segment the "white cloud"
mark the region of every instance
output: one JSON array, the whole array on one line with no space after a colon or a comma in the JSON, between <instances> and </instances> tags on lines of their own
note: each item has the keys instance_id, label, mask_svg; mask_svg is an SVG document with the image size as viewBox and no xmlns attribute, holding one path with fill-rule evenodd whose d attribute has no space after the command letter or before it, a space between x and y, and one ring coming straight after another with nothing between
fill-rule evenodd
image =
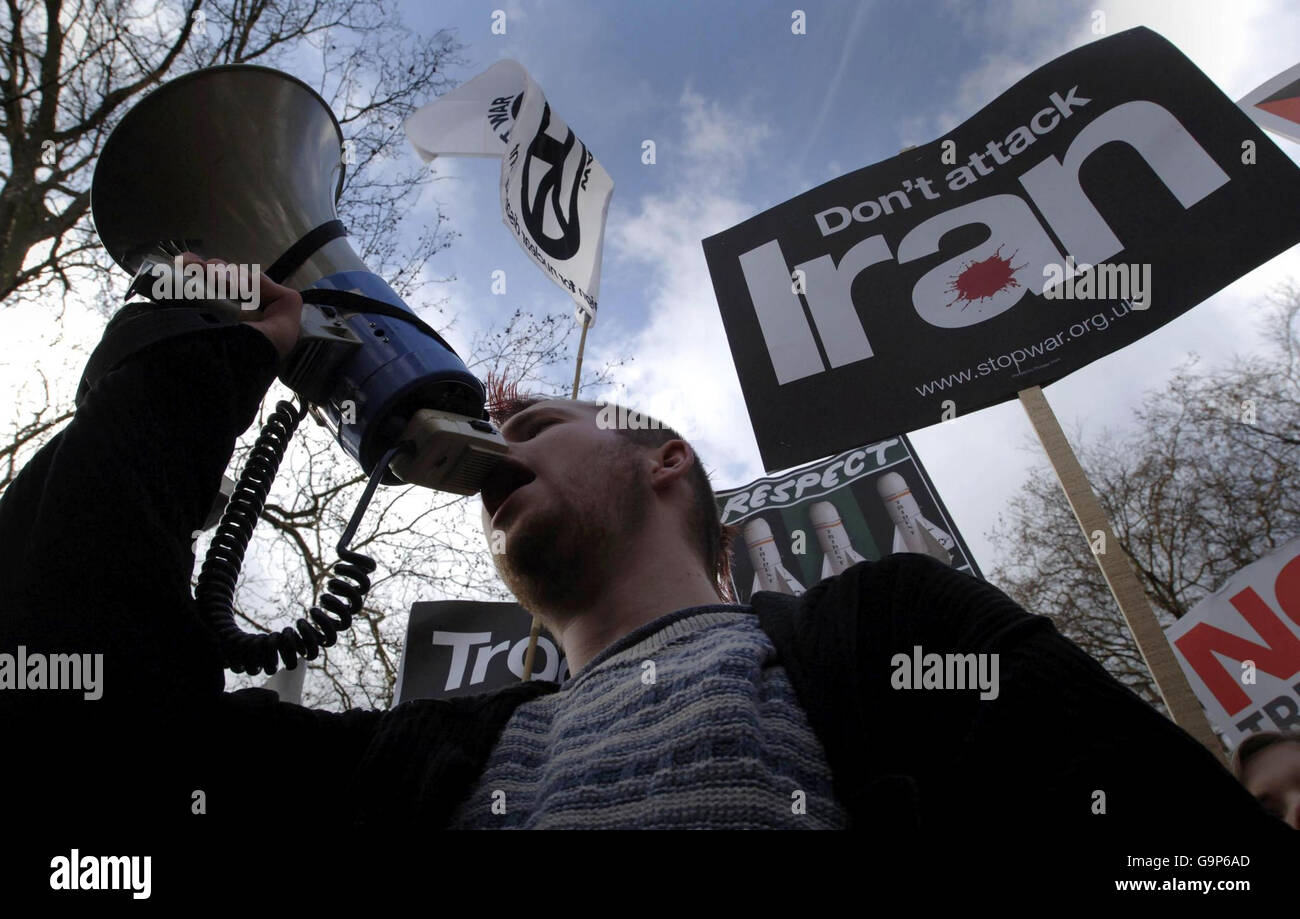
<instances>
[{"instance_id":1,"label":"white cloud","mask_svg":"<svg viewBox=\"0 0 1300 919\"><path fill-rule=\"evenodd\" d=\"M761 471L756 448L700 241L751 216L758 208L737 192L746 175L746 167L771 129L765 122L728 109L688 88L679 99L682 135L677 144L681 152L664 191L642 196L628 212L619 210L611 215L606 255L630 267L647 271L651 280L646 299L648 324L625 338L613 337L609 345L595 345L593 358L631 354L635 359L618 375L623 387L603 395L645 410L677 428L697 445L719 488Z\"/></svg>"},{"instance_id":2,"label":"white cloud","mask_svg":"<svg viewBox=\"0 0 1300 919\"><path fill-rule=\"evenodd\" d=\"M974 41L987 49L978 62L958 79L950 92L952 103L938 110L905 119L899 128L905 144L923 144L945 134L970 117L1038 67L1078 46L1099 37L1091 33L1090 5L1065 12L1060 6L1027 0L1016 0L1011 3L974 5L951 2L947 5L955 20Z\"/></svg>"},{"instance_id":3,"label":"white cloud","mask_svg":"<svg viewBox=\"0 0 1300 919\"><path fill-rule=\"evenodd\" d=\"M1115 0L1097 5L1106 12L1109 34L1143 24L1159 33L1176 45L1232 98L1239 98L1255 86L1294 63L1300 56L1295 39L1300 32L1300 7L1293 3L1241 0L1226 4L1215 0Z\"/></svg>"},{"instance_id":4,"label":"white cloud","mask_svg":"<svg viewBox=\"0 0 1300 919\"><path fill-rule=\"evenodd\" d=\"M704 189L717 186L704 183L716 183L726 187L735 187L748 161L762 155L760 143L771 135L771 129L765 122L725 108L716 100L710 101L687 86L678 103L682 110L683 130L681 174L675 176L675 185Z\"/></svg>"}]
</instances>

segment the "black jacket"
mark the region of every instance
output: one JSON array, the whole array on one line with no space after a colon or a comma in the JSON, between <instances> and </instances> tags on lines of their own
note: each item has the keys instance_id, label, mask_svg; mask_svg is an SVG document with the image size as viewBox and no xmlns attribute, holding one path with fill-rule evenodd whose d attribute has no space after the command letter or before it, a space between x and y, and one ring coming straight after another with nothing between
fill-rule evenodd
<instances>
[{"instance_id":1,"label":"black jacket","mask_svg":"<svg viewBox=\"0 0 1300 919\"><path fill-rule=\"evenodd\" d=\"M198 618L190 587L192 535L204 521L238 435L249 426L276 371L276 351L258 331L241 325L186 335L141 351L100 380L63 431L36 453L0 500L0 578L7 600L0 618L0 651L104 653L104 697L93 703L67 693L0 692L12 755L4 757L6 813L37 801L42 814L70 803L50 789L91 789L68 806L68 820L122 819L184 823L202 792L208 818L252 827L288 818L368 823L410 820L425 828L443 826L473 785L514 706L557 686L539 681L481 697L409 702L390 711L326 712L280 702L269 691L226 692L215 642ZM794 598L760 591L751 600L826 751L837 793L858 826L923 840L994 831L1017 838L1026 852L1053 840L1099 839L1113 848L1172 833L1232 841L1227 850L1248 851L1291 843L1291 833L1262 811L1208 752L1115 680L1041 616L1028 614L996 588L921 555L901 554L857 565ZM975 691L912 691L891 689L892 657L916 647L935 653L998 653L1001 684L996 700L981 701ZM1104 813L1096 813L1097 792L1105 793Z\"/></svg>"}]
</instances>

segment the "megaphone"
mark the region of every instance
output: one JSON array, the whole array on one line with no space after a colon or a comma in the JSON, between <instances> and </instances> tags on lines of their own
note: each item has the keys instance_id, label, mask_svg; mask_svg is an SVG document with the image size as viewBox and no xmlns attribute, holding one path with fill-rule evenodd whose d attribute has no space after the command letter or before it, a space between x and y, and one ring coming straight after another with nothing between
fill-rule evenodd
<instances>
[{"instance_id":1,"label":"megaphone","mask_svg":"<svg viewBox=\"0 0 1300 919\"><path fill-rule=\"evenodd\" d=\"M178 253L187 249L240 266L258 266L273 280L302 291L305 304L300 342L281 367L280 379L318 409L342 446L368 471L403 436L417 442L419 450L396 458L382 483L412 482L462 494L474 494L506 448L484 413L484 388L440 335L421 321L382 278L368 269L349 244L335 208L343 187L345 163L343 133L329 105L309 85L286 73L257 65L226 65L190 72L155 89L126 114L103 145L91 186L91 209L96 230L113 261L138 279L168 270ZM147 311L135 324L144 336L166 335L170 324L183 328L236 319L206 299L193 310Z\"/></svg>"},{"instance_id":2,"label":"megaphone","mask_svg":"<svg viewBox=\"0 0 1300 919\"><path fill-rule=\"evenodd\" d=\"M280 377L304 401L301 409L282 401L271 416L227 505L198 581L195 597L221 642L227 666L240 673L276 672L280 661L289 668L333 642L361 607L375 562L346 548L377 485L407 482L462 494L474 494L508 448L485 412L485 389L437 332L421 321L382 278L370 271L349 244L336 210L346 168L342 131L328 104L307 83L281 71L254 65L226 65L191 72L159 87L128 111L103 145L92 181L91 206L95 228L112 259L139 282L183 267L172 260L187 249L238 266L263 268L268 277L302 292L304 307L300 341L280 366ZM342 557L317 608L278 634L246 634L233 621L233 596L243 556L286 445L309 405L371 477L366 490L337 547ZM146 344L207 325L236 322L241 306L202 297L188 304L167 301L115 317L87 366L77 400L118 361Z\"/></svg>"}]
</instances>

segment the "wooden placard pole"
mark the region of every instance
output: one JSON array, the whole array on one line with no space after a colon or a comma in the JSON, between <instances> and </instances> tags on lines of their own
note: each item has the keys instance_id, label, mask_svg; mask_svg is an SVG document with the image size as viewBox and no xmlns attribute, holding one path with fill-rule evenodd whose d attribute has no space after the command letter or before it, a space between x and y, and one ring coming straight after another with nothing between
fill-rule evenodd
<instances>
[{"instance_id":1,"label":"wooden placard pole","mask_svg":"<svg viewBox=\"0 0 1300 919\"><path fill-rule=\"evenodd\" d=\"M1018 392L1019 398L1052 464L1086 539L1092 545L1096 532L1104 534L1103 551L1093 553L1173 720L1223 762L1223 750L1179 664L1129 561L1120 549L1105 513L1041 388L1034 386Z\"/></svg>"},{"instance_id":2,"label":"wooden placard pole","mask_svg":"<svg viewBox=\"0 0 1300 919\"><path fill-rule=\"evenodd\" d=\"M541 619L534 614L531 624L528 648L525 655L522 681L526 682L531 679L535 658L535 653L541 627ZM580 376L587 335L590 319L584 314L572 388L571 399L576 400L578 395Z\"/></svg>"}]
</instances>

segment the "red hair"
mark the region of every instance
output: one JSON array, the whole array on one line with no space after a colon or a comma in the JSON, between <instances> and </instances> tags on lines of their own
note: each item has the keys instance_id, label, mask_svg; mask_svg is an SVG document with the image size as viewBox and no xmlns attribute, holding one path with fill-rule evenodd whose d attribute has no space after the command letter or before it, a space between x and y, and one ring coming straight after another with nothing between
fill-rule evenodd
<instances>
[{"instance_id":1,"label":"red hair","mask_svg":"<svg viewBox=\"0 0 1300 919\"><path fill-rule=\"evenodd\" d=\"M540 399L532 395L520 394L517 380L509 379L495 371L490 371L485 378L486 409L491 420L499 427L512 416Z\"/></svg>"}]
</instances>

